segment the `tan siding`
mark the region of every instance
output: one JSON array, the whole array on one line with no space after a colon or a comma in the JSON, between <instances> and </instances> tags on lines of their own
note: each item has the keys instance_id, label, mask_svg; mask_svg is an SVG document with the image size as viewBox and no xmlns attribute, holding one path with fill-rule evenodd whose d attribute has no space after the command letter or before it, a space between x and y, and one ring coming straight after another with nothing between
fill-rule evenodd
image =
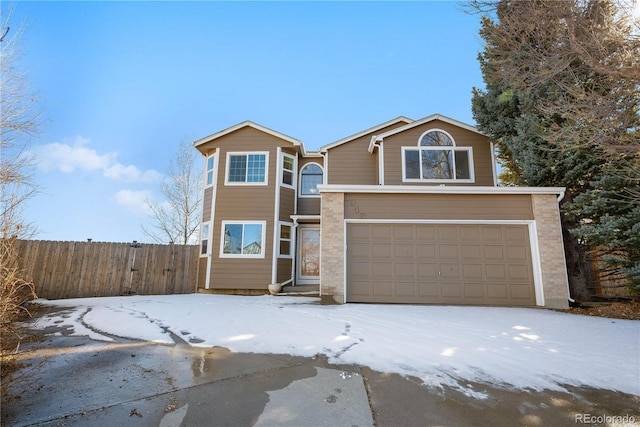
<instances>
[{"instance_id":1,"label":"tan siding","mask_svg":"<svg viewBox=\"0 0 640 427\"><path fill-rule=\"evenodd\" d=\"M214 228L212 239L211 287L217 289L266 289L271 280L273 239L273 223L275 204L275 189L279 187L279 181L276 176L277 156L277 146L291 145L275 137L252 128L244 128L216 140L215 145L220 148ZM222 221L266 221L265 245L264 258L219 258L220 249ZM269 152L268 167L268 185L225 185L227 152L254 152L263 151Z\"/></svg>"},{"instance_id":2,"label":"tan siding","mask_svg":"<svg viewBox=\"0 0 640 427\"><path fill-rule=\"evenodd\" d=\"M202 222L206 222L211 220L211 212L213 192L213 187L209 187L204 190L203 205Z\"/></svg>"},{"instance_id":3,"label":"tan siding","mask_svg":"<svg viewBox=\"0 0 640 427\"><path fill-rule=\"evenodd\" d=\"M291 279L292 265L292 259L286 258L279 258L277 262L277 283L281 283Z\"/></svg>"},{"instance_id":4,"label":"tan siding","mask_svg":"<svg viewBox=\"0 0 640 427\"><path fill-rule=\"evenodd\" d=\"M197 287L200 288L205 288L206 284L206 278L207 258L205 257L200 257L198 260L198 270Z\"/></svg>"},{"instance_id":5,"label":"tan siding","mask_svg":"<svg viewBox=\"0 0 640 427\"><path fill-rule=\"evenodd\" d=\"M377 154L372 154L367 151L371 136L365 136L333 148L328 151L328 184L345 184L362 185L369 184L373 185L377 184L377 171L378 165Z\"/></svg>"},{"instance_id":6,"label":"tan siding","mask_svg":"<svg viewBox=\"0 0 640 427\"><path fill-rule=\"evenodd\" d=\"M294 213L295 198L295 194L294 190L286 187L281 187L280 192L280 201L279 220L284 221L291 222L291 217Z\"/></svg>"},{"instance_id":7,"label":"tan siding","mask_svg":"<svg viewBox=\"0 0 640 427\"><path fill-rule=\"evenodd\" d=\"M374 133L367 134L358 138L328 150L328 184L374 185L378 184L378 155L377 151L372 154L368 152L368 149L371 138L374 134L380 134L407 124L403 122L391 125L379 130Z\"/></svg>"},{"instance_id":8,"label":"tan siding","mask_svg":"<svg viewBox=\"0 0 640 427\"><path fill-rule=\"evenodd\" d=\"M447 183L447 185L465 185L494 186L490 144L487 138L474 132L437 120L425 124L385 138L383 144L385 164L385 185L425 185L425 183L402 183L402 147L410 146L415 147L422 134L430 129L440 129L449 133L455 141L456 146L472 147L475 181L474 183ZM439 182L432 185L440 185Z\"/></svg>"},{"instance_id":9,"label":"tan siding","mask_svg":"<svg viewBox=\"0 0 640 427\"><path fill-rule=\"evenodd\" d=\"M497 220L526 220L533 219L530 195L456 195L434 194L364 194L345 194L345 218L354 219L422 219Z\"/></svg>"},{"instance_id":10,"label":"tan siding","mask_svg":"<svg viewBox=\"0 0 640 427\"><path fill-rule=\"evenodd\" d=\"M321 197L298 197L298 215L319 215L320 211Z\"/></svg>"}]
</instances>

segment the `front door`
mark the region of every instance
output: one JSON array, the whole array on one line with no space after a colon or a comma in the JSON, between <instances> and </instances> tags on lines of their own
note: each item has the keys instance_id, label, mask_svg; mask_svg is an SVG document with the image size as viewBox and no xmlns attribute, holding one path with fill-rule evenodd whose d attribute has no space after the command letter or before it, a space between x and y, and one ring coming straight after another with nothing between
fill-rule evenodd
<instances>
[{"instance_id":1,"label":"front door","mask_svg":"<svg viewBox=\"0 0 640 427\"><path fill-rule=\"evenodd\" d=\"M299 225L298 230L297 273L297 278L296 283L301 285L308 284L319 284L320 264L320 229L319 225Z\"/></svg>"}]
</instances>

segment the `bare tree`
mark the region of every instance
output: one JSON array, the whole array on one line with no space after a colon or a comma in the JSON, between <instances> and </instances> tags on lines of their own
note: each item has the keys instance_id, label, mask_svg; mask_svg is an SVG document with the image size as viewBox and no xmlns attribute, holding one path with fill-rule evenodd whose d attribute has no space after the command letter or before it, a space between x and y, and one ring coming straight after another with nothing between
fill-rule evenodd
<instances>
[{"instance_id":1,"label":"bare tree","mask_svg":"<svg viewBox=\"0 0 640 427\"><path fill-rule=\"evenodd\" d=\"M158 202L147 199L146 203L151 215L151 225L141 227L145 234L158 243L168 243L191 244L197 235L200 219L198 214L201 200L201 187L202 177L195 165L198 158L196 150L195 151L185 138L180 144L178 151L170 163L167 176L162 182L160 191L164 197L164 201Z\"/></svg>"},{"instance_id":2,"label":"bare tree","mask_svg":"<svg viewBox=\"0 0 640 427\"><path fill-rule=\"evenodd\" d=\"M2 18L0 33L0 85L2 92L0 99L0 324L4 339L11 328L11 323L17 316L26 311L22 303L36 297L33 284L25 278L23 272L19 267L19 262L16 246L17 239L31 237L35 231L34 227L24 222L23 211L27 201L37 193L37 187L33 180L33 158L27 154L31 138L38 132L40 115L37 107L37 97L32 91L25 76L19 68L20 51L18 43L22 30L12 32L8 24L10 15Z\"/></svg>"}]
</instances>

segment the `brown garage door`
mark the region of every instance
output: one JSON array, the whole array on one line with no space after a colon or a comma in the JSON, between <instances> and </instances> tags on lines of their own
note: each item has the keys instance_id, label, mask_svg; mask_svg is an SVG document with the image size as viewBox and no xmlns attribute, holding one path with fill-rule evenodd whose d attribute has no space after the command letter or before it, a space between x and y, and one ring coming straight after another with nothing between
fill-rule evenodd
<instances>
[{"instance_id":1,"label":"brown garage door","mask_svg":"<svg viewBox=\"0 0 640 427\"><path fill-rule=\"evenodd\" d=\"M347 302L427 303L481 305L529 306L535 305L535 293L528 228L526 225L476 224L377 223L348 223L347 231Z\"/></svg>"}]
</instances>

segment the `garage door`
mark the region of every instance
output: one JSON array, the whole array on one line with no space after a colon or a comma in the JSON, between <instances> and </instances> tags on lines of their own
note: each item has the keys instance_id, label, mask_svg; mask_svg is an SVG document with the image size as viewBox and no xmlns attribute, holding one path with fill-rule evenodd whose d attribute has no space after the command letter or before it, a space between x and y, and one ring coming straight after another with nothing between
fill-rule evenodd
<instances>
[{"instance_id":1,"label":"garage door","mask_svg":"<svg viewBox=\"0 0 640 427\"><path fill-rule=\"evenodd\" d=\"M382 223L348 223L347 231L347 302L434 303L445 304L524 306L535 306L535 295L531 252L527 225L483 224Z\"/></svg>"}]
</instances>

